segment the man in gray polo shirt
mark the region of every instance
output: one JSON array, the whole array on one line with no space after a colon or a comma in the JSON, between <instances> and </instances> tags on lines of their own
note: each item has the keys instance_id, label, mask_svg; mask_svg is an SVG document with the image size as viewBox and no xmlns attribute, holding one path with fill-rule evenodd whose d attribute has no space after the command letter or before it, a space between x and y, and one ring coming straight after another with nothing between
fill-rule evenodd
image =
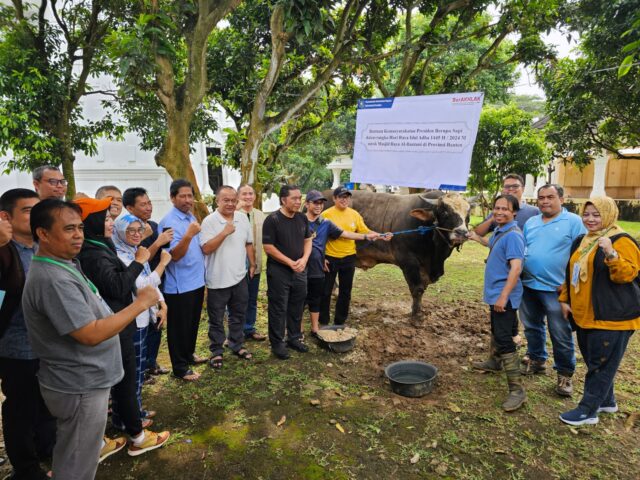
<instances>
[{"instance_id":1,"label":"man in gray polo shirt","mask_svg":"<svg viewBox=\"0 0 640 480\"><path fill-rule=\"evenodd\" d=\"M233 353L244 360L252 359L251 353L244 346L244 325L248 300L247 269L251 279L256 267L252 230L246 215L236 211L238 200L236 189L228 186L221 186L216 193L217 210L203 220L200 235L201 248L206 257L207 309L209 320L209 333L211 357L208 364L217 370L223 366L223 346L225 339L223 320L226 307L228 311L229 334L228 338L229 346Z\"/></svg>"},{"instance_id":2,"label":"man in gray polo shirt","mask_svg":"<svg viewBox=\"0 0 640 480\"><path fill-rule=\"evenodd\" d=\"M32 235L39 243L38 253L33 257L23 292L22 305L32 348L40 360L39 381L42 395L48 408L57 421L57 440L53 455L53 477L67 480L95 478L107 416L109 389L122 379L123 375L118 334L125 326L159 300L153 286L139 290L136 300L129 306L115 314L105 304L96 288L84 275L74 257L80 252L84 238L80 206L57 199L46 199L33 207L30 222Z\"/></svg>"}]
</instances>

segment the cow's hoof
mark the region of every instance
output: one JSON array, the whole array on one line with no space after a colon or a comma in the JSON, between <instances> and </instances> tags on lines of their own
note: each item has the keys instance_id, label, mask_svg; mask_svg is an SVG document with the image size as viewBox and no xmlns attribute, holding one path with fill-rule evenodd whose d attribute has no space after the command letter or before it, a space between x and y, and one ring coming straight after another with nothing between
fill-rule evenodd
<instances>
[{"instance_id":1,"label":"cow's hoof","mask_svg":"<svg viewBox=\"0 0 640 480\"><path fill-rule=\"evenodd\" d=\"M411 324L415 327L420 327L423 325L424 321L424 313L422 312L416 312L418 313L413 313L410 318L410 320Z\"/></svg>"}]
</instances>

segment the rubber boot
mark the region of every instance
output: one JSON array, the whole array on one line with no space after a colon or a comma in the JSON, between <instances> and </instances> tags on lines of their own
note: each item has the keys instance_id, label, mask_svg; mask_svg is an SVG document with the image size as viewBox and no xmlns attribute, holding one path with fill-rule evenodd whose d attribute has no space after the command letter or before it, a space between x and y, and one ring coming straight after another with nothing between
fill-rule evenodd
<instances>
[{"instance_id":1,"label":"rubber boot","mask_svg":"<svg viewBox=\"0 0 640 480\"><path fill-rule=\"evenodd\" d=\"M502 363L498 354L497 349L497 345L492 335L490 342L490 351L488 359L481 362L472 362L472 368L485 372L491 372L495 373L503 370Z\"/></svg>"},{"instance_id":2,"label":"rubber boot","mask_svg":"<svg viewBox=\"0 0 640 480\"><path fill-rule=\"evenodd\" d=\"M505 370L509 390L509 394L502 406L505 411L509 412L514 411L521 407L526 400L526 393L522 381L519 366L519 359L517 353L513 351L513 353L504 354L500 356Z\"/></svg>"}]
</instances>

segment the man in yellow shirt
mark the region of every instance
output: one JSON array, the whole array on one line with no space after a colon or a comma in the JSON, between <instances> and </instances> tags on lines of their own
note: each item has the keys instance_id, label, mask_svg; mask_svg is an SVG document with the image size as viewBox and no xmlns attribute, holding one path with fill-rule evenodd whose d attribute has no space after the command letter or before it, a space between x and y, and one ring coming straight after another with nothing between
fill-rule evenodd
<instances>
[{"instance_id":1,"label":"man in yellow shirt","mask_svg":"<svg viewBox=\"0 0 640 480\"><path fill-rule=\"evenodd\" d=\"M341 237L337 239L329 239L326 248L326 266L328 270L325 279L323 293L320 308L320 315L319 320L321 325L328 325L330 321L330 306L333 287L337 276L339 280L339 291L335 309L334 324L339 325L345 324L348 316L356 261L356 241ZM369 229L366 225L361 215L355 210L349 207L351 192L342 185L334 190L333 195L334 205L322 213L323 217L330 220L342 230L346 232L364 233L366 241L374 241L378 239L391 240L392 234L382 235Z\"/></svg>"}]
</instances>

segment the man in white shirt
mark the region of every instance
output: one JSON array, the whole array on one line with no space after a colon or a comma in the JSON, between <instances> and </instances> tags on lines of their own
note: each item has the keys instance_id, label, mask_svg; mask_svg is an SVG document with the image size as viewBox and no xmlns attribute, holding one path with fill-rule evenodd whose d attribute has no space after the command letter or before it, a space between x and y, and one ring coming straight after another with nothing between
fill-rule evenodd
<instances>
[{"instance_id":1,"label":"man in white shirt","mask_svg":"<svg viewBox=\"0 0 640 480\"><path fill-rule=\"evenodd\" d=\"M200 235L201 248L206 257L207 310L209 319L209 334L211 357L208 364L217 370L223 366L223 345L226 338L223 323L225 309L228 309L228 344L233 353L242 359L249 360L253 357L244 346L244 325L248 300L247 271L249 279L253 276L256 266L252 229L246 215L236 211L238 197L235 189L228 186L221 186L216 193L217 209L203 220Z\"/></svg>"}]
</instances>

